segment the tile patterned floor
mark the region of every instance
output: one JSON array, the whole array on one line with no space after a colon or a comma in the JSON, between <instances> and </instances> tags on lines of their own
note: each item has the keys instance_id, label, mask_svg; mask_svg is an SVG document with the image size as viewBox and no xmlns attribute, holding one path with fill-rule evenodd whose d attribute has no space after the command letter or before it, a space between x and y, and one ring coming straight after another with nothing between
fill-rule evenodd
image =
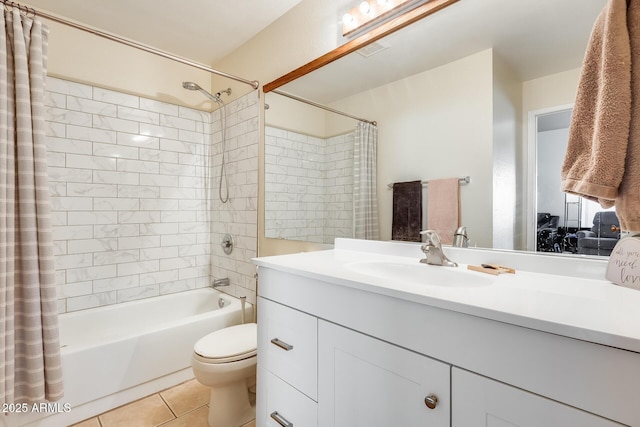
<instances>
[{"instance_id":1,"label":"tile patterned floor","mask_svg":"<svg viewBox=\"0 0 640 427\"><path fill-rule=\"evenodd\" d=\"M210 392L209 388L203 386L194 379L171 388L133 402L77 424L71 427L203 427L207 427L208 405ZM255 421L253 421L242 427L255 427Z\"/></svg>"}]
</instances>

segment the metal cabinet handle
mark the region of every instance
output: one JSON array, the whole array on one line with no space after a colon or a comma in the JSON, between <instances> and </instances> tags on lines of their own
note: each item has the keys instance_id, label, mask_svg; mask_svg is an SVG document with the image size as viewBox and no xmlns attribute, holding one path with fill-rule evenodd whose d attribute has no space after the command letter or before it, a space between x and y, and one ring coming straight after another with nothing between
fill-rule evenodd
<instances>
[{"instance_id":1,"label":"metal cabinet handle","mask_svg":"<svg viewBox=\"0 0 640 427\"><path fill-rule=\"evenodd\" d=\"M426 406L430 409L435 409L437 405L438 401L438 399L436 395L431 394L427 396L426 396L424 400Z\"/></svg>"},{"instance_id":2,"label":"metal cabinet handle","mask_svg":"<svg viewBox=\"0 0 640 427\"><path fill-rule=\"evenodd\" d=\"M278 339L279 338L273 338L275 339L271 339L271 343L285 350L285 351L289 351L293 349L294 347L291 345L285 342Z\"/></svg>"},{"instance_id":3,"label":"metal cabinet handle","mask_svg":"<svg viewBox=\"0 0 640 427\"><path fill-rule=\"evenodd\" d=\"M276 421L280 426L285 427L293 427L293 423L291 423L283 417L276 411L274 411L274 412L270 414L270 417Z\"/></svg>"}]
</instances>

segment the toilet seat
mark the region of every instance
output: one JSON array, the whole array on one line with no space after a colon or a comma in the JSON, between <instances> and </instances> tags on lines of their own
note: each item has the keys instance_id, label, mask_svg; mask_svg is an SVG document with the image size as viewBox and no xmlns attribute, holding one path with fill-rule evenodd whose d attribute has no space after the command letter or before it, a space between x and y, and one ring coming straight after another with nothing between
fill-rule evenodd
<instances>
[{"instance_id":1,"label":"toilet seat","mask_svg":"<svg viewBox=\"0 0 640 427\"><path fill-rule=\"evenodd\" d=\"M194 357L205 363L211 363L213 364L235 362L255 356L257 353L257 325L254 323L248 323L224 328L211 333L198 340L194 346Z\"/></svg>"}]
</instances>

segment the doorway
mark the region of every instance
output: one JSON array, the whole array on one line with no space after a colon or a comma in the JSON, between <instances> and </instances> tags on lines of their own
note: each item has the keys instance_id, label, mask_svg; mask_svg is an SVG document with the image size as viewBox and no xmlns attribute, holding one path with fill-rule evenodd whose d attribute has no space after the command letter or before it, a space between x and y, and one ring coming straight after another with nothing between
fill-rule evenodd
<instances>
[{"instance_id":1,"label":"doorway","mask_svg":"<svg viewBox=\"0 0 640 427\"><path fill-rule=\"evenodd\" d=\"M539 252L568 253L579 253L577 231L592 229L597 212L615 211L615 208L603 209L598 203L561 191L561 169L568 143L569 127L573 105L566 105L529 112L528 182L530 207L528 211L527 250Z\"/></svg>"}]
</instances>

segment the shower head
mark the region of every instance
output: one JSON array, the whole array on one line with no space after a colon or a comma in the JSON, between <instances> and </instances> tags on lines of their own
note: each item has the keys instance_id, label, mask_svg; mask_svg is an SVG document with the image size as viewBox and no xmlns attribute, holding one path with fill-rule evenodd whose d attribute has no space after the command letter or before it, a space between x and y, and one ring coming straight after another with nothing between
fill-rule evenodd
<instances>
[{"instance_id":1,"label":"shower head","mask_svg":"<svg viewBox=\"0 0 640 427\"><path fill-rule=\"evenodd\" d=\"M184 81L182 85L184 89L195 91L199 91L207 97L213 101L219 103L223 101L219 97L225 92L229 97L232 92L231 88L217 92L216 94L212 94L207 91L194 82Z\"/></svg>"},{"instance_id":2,"label":"shower head","mask_svg":"<svg viewBox=\"0 0 640 427\"><path fill-rule=\"evenodd\" d=\"M193 82L190 82L186 81L182 83L183 88L190 90L202 90L202 88L197 84Z\"/></svg>"},{"instance_id":3,"label":"shower head","mask_svg":"<svg viewBox=\"0 0 640 427\"><path fill-rule=\"evenodd\" d=\"M189 90L198 91L205 95L208 98L216 103L221 102L220 97L220 93L213 95L195 83L186 81L182 83L183 88Z\"/></svg>"}]
</instances>

